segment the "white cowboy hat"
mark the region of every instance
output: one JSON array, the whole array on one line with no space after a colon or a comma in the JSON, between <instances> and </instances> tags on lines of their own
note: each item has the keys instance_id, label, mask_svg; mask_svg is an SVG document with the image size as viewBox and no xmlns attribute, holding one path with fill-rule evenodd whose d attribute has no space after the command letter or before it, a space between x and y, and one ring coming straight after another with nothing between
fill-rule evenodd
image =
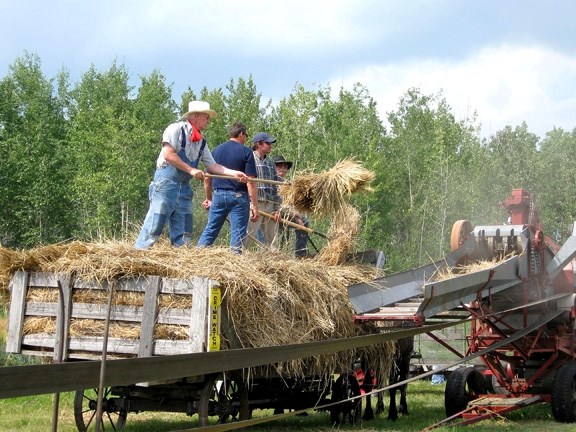
<instances>
[{"instance_id":1,"label":"white cowboy hat","mask_svg":"<svg viewBox=\"0 0 576 432\"><path fill-rule=\"evenodd\" d=\"M190 114L195 113L204 113L209 115L211 119L216 118L217 114L214 110L210 109L209 103L204 101L189 101L188 111L182 115L181 119L187 119Z\"/></svg>"}]
</instances>

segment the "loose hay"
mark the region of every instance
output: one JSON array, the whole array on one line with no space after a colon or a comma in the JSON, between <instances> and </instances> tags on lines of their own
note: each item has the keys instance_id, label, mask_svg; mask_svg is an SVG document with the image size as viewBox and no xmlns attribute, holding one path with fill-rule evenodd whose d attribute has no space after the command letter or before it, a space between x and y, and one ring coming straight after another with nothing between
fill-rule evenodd
<instances>
[{"instance_id":1,"label":"loose hay","mask_svg":"<svg viewBox=\"0 0 576 432\"><path fill-rule=\"evenodd\" d=\"M331 239L321 252L317 259L324 264L335 266L344 263L348 254L353 250L356 243L359 227L361 215L353 206L345 205L336 216L327 236Z\"/></svg>"},{"instance_id":2,"label":"loose hay","mask_svg":"<svg viewBox=\"0 0 576 432\"><path fill-rule=\"evenodd\" d=\"M481 260L469 262L452 267L447 266L436 270L432 277L432 281L441 281L457 277L463 275L477 272L495 267L508 259L516 253L514 253L501 257L494 257L489 260Z\"/></svg>"},{"instance_id":3,"label":"loose hay","mask_svg":"<svg viewBox=\"0 0 576 432\"><path fill-rule=\"evenodd\" d=\"M101 320L85 319L71 319L69 327L69 335L73 337L83 336L92 337L102 337L105 331L105 321ZM23 331L24 335L41 333L52 335L56 333L56 319L52 317L28 317L24 320ZM140 326L136 324L127 322L110 322L109 329L109 337L114 338L129 339L136 340L140 338ZM154 337L158 339L177 340L187 339L189 336L188 328L183 326L166 324L160 324L155 326L154 331Z\"/></svg>"},{"instance_id":4,"label":"loose hay","mask_svg":"<svg viewBox=\"0 0 576 432\"><path fill-rule=\"evenodd\" d=\"M371 280L375 275L375 268L353 265L320 265L313 260L296 260L281 254L246 252L242 255L232 254L228 248L175 248L159 244L148 250L137 250L127 243L109 241L101 243L85 244L78 242L37 249L38 257L32 251L7 254L13 261L10 268L70 274L83 280L110 281L121 278L155 275L186 280L195 277L203 277L218 280L222 289L228 328L222 336L224 348L261 347L311 342L369 334L378 331L372 326L353 324L353 313L347 296L346 285ZM385 377L392 363L393 347L390 342L378 346L287 362L274 366L276 372L294 377L324 374L347 370L354 359L364 354L374 369ZM188 338L186 327L167 326L155 329L156 335L172 339ZM138 330L123 324L111 324L110 336L116 337L137 338ZM76 320L70 331L89 331L94 335L103 336L103 324L86 323ZM106 303L107 293L93 290L74 301ZM114 300L129 304L142 304L142 297L134 294L123 296L121 292L115 292ZM168 297L161 302L170 307L182 307L179 297ZM26 319L26 331L31 331L34 320ZM44 329L52 329L50 322L37 323ZM30 295L40 295L40 290L31 290Z\"/></svg>"}]
</instances>

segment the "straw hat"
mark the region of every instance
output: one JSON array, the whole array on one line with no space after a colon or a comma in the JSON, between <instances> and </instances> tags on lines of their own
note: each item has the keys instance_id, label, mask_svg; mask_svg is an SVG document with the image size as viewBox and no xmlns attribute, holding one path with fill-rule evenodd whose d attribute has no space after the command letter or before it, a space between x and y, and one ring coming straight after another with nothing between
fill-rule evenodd
<instances>
[{"instance_id":1,"label":"straw hat","mask_svg":"<svg viewBox=\"0 0 576 432\"><path fill-rule=\"evenodd\" d=\"M181 119L187 119L191 113L204 113L209 115L211 119L216 118L217 114L214 110L210 109L209 103L204 101L189 101L188 111L182 115Z\"/></svg>"}]
</instances>

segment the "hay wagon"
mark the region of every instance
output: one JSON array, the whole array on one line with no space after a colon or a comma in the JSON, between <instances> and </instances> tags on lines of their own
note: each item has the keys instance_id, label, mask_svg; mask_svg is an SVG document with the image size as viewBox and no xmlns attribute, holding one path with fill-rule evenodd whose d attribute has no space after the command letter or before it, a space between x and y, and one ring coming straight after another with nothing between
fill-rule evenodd
<instances>
[{"instance_id":1,"label":"hay wagon","mask_svg":"<svg viewBox=\"0 0 576 432\"><path fill-rule=\"evenodd\" d=\"M189 280L152 276L131 277L113 281L113 290L108 283L88 282L55 273L17 271L10 281L11 296L6 352L51 358L54 362L121 359L199 353L235 347L235 341L225 335L233 334L218 283L210 279L197 277ZM227 371L208 375L188 376L168 381L135 383L118 386L97 388L77 390L74 399L74 415L78 430L85 431L101 417L104 424L117 431L124 426L129 413L149 411L179 412L198 416L200 427L215 423L248 419L253 409L272 409L275 413L323 405L330 402L331 390L335 382L341 383L349 374L344 374L333 382L333 375L305 375L292 378L275 374L273 366L252 369L249 380L241 371ZM356 386L340 398L359 394L360 389Z\"/></svg>"}]
</instances>

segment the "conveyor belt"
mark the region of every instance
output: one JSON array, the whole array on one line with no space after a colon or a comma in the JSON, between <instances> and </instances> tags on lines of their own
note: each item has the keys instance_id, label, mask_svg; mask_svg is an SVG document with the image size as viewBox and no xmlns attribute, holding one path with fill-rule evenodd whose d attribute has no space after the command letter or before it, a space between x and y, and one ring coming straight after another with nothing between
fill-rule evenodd
<instances>
[{"instance_id":1,"label":"conveyor belt","mask_svg":"<svg viewBox=\"0 0 576 432\"><path fill-rule=\"evenodd\" d=\"M475 246L474 240L471 237L463 246L448 255L443 259L425 266L395 274L364 283L353 284L348 287L348 292L349 298L357 314L362 314L375 311L382 307L396 303L412 297L422 296L426 282L431 278L434 273L443 268L455 266L460 259L473 251Z\"/></svg>"}]
</instances>

